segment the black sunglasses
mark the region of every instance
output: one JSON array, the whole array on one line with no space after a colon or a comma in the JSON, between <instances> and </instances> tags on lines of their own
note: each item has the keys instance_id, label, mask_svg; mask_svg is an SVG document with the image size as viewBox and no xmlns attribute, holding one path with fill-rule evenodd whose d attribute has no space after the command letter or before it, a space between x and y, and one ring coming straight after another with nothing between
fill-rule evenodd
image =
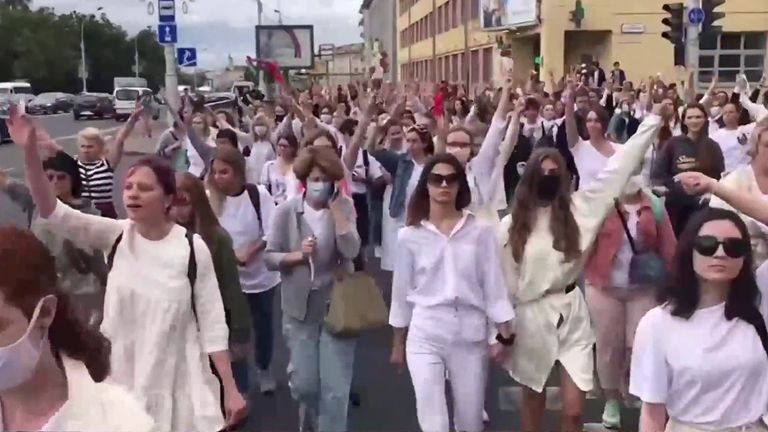
<instances>
[{"instance_id":1,"label":"black sunglasses","mask_svg":"<svg viewBox=\"0 0 768 432\"><path fill-rule=\"evenodd\" d=\"M703 235L696 238L694 242L694 250L701 255L709 257L714 256L722 244L724 253L731 258L741 258L745 256L750 247L750 243L741 238L736 238L730 237L722 240L710 235Z\"/></svg>"},{"instance_id":2,"label":"black sunglasses","mask_svg":"<svg viewBox=\"0 0 768 432\"><path fill-rule=\"evenodd\" d=\"M434 173L429 173L427 177L427 184L434 186L441 186L445 184L449 186L455 185L459 180L461 176L457 173L453 173L445 175Z\"/></svg>"}]
</instances>

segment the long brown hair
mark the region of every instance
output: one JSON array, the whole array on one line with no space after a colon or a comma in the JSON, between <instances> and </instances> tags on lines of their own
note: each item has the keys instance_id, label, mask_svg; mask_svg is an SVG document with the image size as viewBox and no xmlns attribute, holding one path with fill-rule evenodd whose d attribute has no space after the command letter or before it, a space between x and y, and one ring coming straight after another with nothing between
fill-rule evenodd
<instances>
[{"instance_id":1,"label":"long brown hair","mask_svg":"<svg viewBox=\"0 0 768 432\"><path fill-rule=\"evenodd\" d=\"M20 309L26 318L30 321L38 303L46 296L53 295L58 299L54 318L48 333L51 349L55 356L63 354L84 364L95 382L101 382L110 375L110 361L111 343L103 334L96 329L87 325L73 307L70 297L59 289L55 260L48 250L31 232L13 227L0 228L0 289L3 293L6 302Z\"/></svg>"},{"instance_id":2,"label":"long brown hair","mask_svg":"<svg viewBox=\"0 0 768 432\"><path fill-rule=\"evenodd\" d=\"M446 164L452 166L456 173L460 175L458 193L456 197L455 206L456 210L462 211L469 206L471 202L471 193L464 169L459 161L454 155L447 153L440 153L427 159L417 184L411 197L408 203L406 222L406 226L417 226L429 217L430 205L430 200L427 182L428 177L436 165L441 164Z\"/></svg>"},{"instance_id":3,"label":"long brown hair","mask_svg":"<svg viewBox=\"0 0 768 432\"><path fill-rule=\"evenodd\" d=\"M695 142L695 146L697 165L696 171L712 176L722 174L719 172L718 161L721 157L722 151L717 143L709 139L709 114L706 108L702 104L694 102L695 103L688 103L683 110L681 126L682 133L687 136L688 132L688 128L685 122L688 110L698 110L703 114L705 121L698 137Z\"/></svg>"},{"instance_id":4,"label":"long brown hair","mask_svg":"<svg viewBox=\"0 0 768 432\"><path fill-rule=\"evenodd\" d=\"M229 146L218 146L213 151L213 156L211 162L211 166L216 159L230 166L234 174L244 186L246 182L246 165L245 158L241 152L237 149ZM223 210L224 203L226 199L226 195L217 185L213 175L209 174L206 178L210 193L209 201L215 215L220 216Z\"/></svg>"},{"instance_id":5,"label":"long brown hair","mask_svg":"<svg viewBox=\"0 0 768 432\"><path fill-rule=\"evenodd\" d=\"M192 219L188 224L188 228L200 235L210 250L214 250L215 237L220 225L208 199L203 182L193 175L187 172L180 172L176 174L176 180L179 193L186 193L189 197L190 205L192 209Z\"/></svg>"},{"instance_id":6,"label":"long brown hair","mask_svg":"<svg viewBox=\"0 0 768 432\"><path fill-rule=\"evenodd\" d=\"M567 262L577 259L581 252L579 245L580 237L580 231L571 210L570 183L570 177L565 161L557 149L549 148L545 148L534 151L527 163L526 168L516 190L511 213L512 223L509 230L509 236L512 246L513 259L518 263L522 262L524 251L529 237L533 229L537 213L539 200L536 194L536 190L543 174L542 164L544 160L549 160L555 163L559 168L560 180L559 190L551 206L550 230L553 237L552 248L563 253Z\"/></svg>"}]
</instances>

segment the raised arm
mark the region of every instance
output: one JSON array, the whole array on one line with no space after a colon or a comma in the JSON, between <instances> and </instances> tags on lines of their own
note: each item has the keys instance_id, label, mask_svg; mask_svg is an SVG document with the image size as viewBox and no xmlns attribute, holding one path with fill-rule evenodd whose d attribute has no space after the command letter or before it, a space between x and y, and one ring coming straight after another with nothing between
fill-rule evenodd
<instances>
[{"instance_id":1,"label":"raised arm","mask_svg":"<svg viewBox=\"0 0 768 432\"><path fill-rule=\"evenodd\" d=\"M125 143L133 130L136 124L141 117L144 111L143 105L137 104L136 108L119 132L112 144L106 149L106 158L110 166L114 169L118 166L121 161L124 154Z\"/></svg>"},{"instance_id":2,"label":"raised arm","mask_svg":"<svg viewBox=\"0 0 768 432\"><path fill-rule=\"evenodd\" d=\"M647 151L656 138L662 122L661 117L657 114L661 108L657 108L655 113L647 117L638 129L635 135L629 139L622 149L611 158L596 180L590 186L573 193L572 198L575 218L581 231L581 250L587 250L594 239L603 223L604 217L613 206L614 200L618 198L627 181L640 166Z\"/></svg>"},{"instance_id":3,"label":"raised arm","mask_svg":"<svg viewBox=\"0 0 768 432\"><path fill-rule=\"evenodd\" d=\"M575 93L576 91L575 82L573 78L569 76L566 81L565 100L565 120L566 135L569 148L573 148L581 139L579 133L575 115Z\"/></svg>"},{"instance_id":4,"label":"raised arm","mask_svg":"<svg viewBox=\"0 0 768 432\"><path fill-rule=\"evenodd\" d=\"M38 208L40 217L51 221L51 227L64 237L84 246L104 251L109 249L123 229L122 224L118 221L77 211L58 201L52 186L48 180L43 169L42 162L37 144L37 129L29 118L21 115L16 108L12 107L10 117L7 122L9 132L12 138L24 151L24 164L27 182L34 202Z\"/></svg>"},{"instance_id":5,"label":"raised arm","mask_svg":"<svg viewBox=\"0 0 768 432\"><path fill-rule=\"evenodd\" d=\"M680 182L687 193L694 195L698 195L706 193L710 193L716 196L736 210L764 224L768 224L768 208L763 199L757 199L757 195L730 186L722 183L701 173L695 172L685 172L677 175L675 179Z\"/></svg>"}]
</instances>

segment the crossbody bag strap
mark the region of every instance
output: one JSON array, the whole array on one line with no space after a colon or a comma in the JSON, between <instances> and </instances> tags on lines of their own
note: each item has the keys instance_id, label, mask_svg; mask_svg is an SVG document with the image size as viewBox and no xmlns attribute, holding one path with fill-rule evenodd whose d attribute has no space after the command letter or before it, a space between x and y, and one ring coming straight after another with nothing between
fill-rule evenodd
<instances>
[{"instance_id":1,"label":"crossbody bag strap","mask_svg":"<svg viewBox=\"0 0 768 432\"><path fill-rule=\"evenodd\" d=\"M615 201L614 205L620 219L626 235L631 247L633 254L637 254L637 249L633 238L629 230L627 222L623 212L620 207L618 201Z\"/></svg>"}]
</instances>

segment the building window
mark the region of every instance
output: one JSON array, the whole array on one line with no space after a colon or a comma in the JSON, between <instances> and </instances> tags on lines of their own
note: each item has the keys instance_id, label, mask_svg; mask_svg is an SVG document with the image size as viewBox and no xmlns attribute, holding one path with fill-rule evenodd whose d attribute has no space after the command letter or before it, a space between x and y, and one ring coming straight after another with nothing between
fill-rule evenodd
<instances>
[{"instance_id":1,"label":"building window","mask_svg":"<svg viewBox=\"0 0 768 432\"><path fill-rule=\"evenodd\" d=\"M735 83L737 75L743 73L750 82L759 82L762 76L765 62L766 48L766 33L752 32L743 33L726 33L713 37L702 37L700 42L699 61L699 81L703 84L708 84L716 73L720 83Z\"/></svg>"},{"instance_id":2,"label":"building window","mask_svg":"<svg viewBox=\"0 0 768 432\"><path fill-rule=\"evenodd\" d=\"M488 83L492 82L493 78L493 47L489 47L482 50L482 72L481 70L482 77L482 81Z\"/></svg>"},{"instance_id":3,"label":"building window","mask_svg":"<svg viewBox=\"0 0 768 432\"><path fill-rule=\"evenodd\" d=\"M480 50L473 50L470 53L471 62L470 60L470 83L475 84L479 83L481 78L480 73L481 68L480 59Z\"/></svg>"},{"instance_id":4,"label":"building window","mask_svg":"<svg viewBox=\"0 0 768 432\"><path fill-rule=\"evenodd\" d=\"M466 0L456 0L454 1L455 5L455 12L456 22L455 26L457 26L464 22L464 15L463 11L464 1Z\"/></svg>"},{"instance_id":5,"label":"building window","mask_svg":"<svg viewBox=\"0 0 768 432\"><path fill-rule=\"evenodd\" d=\"M480 2L480 0L469 0L470 2L470 16L472 20L477 19L479 18Z\"/></svg>"}]
</instances>

